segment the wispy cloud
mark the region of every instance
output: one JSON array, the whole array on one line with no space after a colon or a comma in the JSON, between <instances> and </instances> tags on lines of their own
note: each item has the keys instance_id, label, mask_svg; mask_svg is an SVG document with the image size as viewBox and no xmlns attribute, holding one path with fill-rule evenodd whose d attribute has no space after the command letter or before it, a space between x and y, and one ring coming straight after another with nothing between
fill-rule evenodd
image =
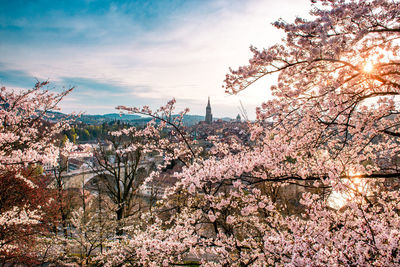
<instances>
[{"instance_id":1,"label":"wispy cloud","mask_svg":"<svg viewBox=\"0 0 400 267\"><path fill-rule=\"evenodd\" d=\"M26 88L33 87L34 83L35 83L35 79L25 71L9 69L5 68L1 63L0 66L0 85L5 86L3 85L10 84L11 84L16 87L24 87Z\"/></svg>"}]
</instances>

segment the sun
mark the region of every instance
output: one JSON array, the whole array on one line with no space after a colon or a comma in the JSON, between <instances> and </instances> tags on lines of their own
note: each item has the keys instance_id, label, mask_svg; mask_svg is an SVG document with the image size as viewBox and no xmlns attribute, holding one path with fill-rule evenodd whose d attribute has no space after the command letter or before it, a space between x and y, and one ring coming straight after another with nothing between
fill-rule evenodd
<instances>
[{"instance_id":1,"label":"sun","mask_svg":"<svg viewBox=\"0 0 400 267\"><path fill-rule=\"evenodd\" d=\"M342 208L344 206L355 198L357 194L365 193L367 189L367 183L360 178L360 173L350 171L348 175L349 177L341 181L343 186L347 189L339 192L337 191L333 191L328 198L328 205L333 208L338 209Z\"/></svg>"},{"instance_id":2,"label":"sun","mask_svg":"<svg viewBox=\"0 0 400 267\"><path fill-rule=\"evenodd\" d=\"M373 64L369 61L364 65L363 70L363 71L368 73L372 72L372 71L374 68Z\"/></svg>"}]
</instances>

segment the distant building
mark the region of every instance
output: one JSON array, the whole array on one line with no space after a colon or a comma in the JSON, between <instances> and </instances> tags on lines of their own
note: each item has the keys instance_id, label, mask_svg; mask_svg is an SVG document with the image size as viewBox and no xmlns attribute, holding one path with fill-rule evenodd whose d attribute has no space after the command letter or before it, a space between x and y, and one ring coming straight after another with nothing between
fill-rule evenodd
<instances>
[{"instance_id":1,"label":"distant building","mask_svg":"<svg viewBox=\"0 0 400 267\"><path fill-rule=\"evenodd\" d=\"M239 113L236 118L237 123L238 122L241 122L241 117Z\"/></svg>"},{"instance_id":2,"label":"distant building","mask_svg":"<svg viewBox=\"0 0 400 267\"><path fill-rule=\"evenodd\" d=\"M205 121L207 124L211 124L212 122L212 117L211 108L210 101L210 97L208 97L208 103L206 108L206 112Z\"/></svg>"}]
</instances>

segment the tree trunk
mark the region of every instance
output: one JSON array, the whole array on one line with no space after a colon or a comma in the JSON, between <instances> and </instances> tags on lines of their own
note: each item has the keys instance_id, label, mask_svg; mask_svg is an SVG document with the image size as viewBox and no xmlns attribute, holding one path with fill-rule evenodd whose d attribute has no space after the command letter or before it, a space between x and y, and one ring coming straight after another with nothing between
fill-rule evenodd
<instances>
[{"instance_id":1,"label":"tree trunk","mask_svg":"<svg viewBox=\"0 0 400 267\"><path fill-rule=\"evenodd\" d=\"M116 234L117 236L121 236L123 233L122 224L121 220L123 219L124 207L123 203L117 210L116 212L117 218L117 223Z\"/></svg>"}]
</instances>

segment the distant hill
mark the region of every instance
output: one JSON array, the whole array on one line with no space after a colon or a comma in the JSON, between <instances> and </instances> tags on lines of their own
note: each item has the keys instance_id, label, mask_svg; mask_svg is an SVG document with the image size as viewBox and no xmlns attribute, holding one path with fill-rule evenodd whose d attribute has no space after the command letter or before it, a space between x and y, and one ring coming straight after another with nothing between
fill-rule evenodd
<instances>
[{"instance_id":1,"label":"distant hill","mask_svg":"<svg viewBox=\"0 0 400 267\"><path fill-rule=\"evenodd\" d=\"M111 114L97 115L90 115L84 114L80 116L77 120L78 121L87 124L95 124L93 125L100 124L106 122L106 123L114 121L122 121L128 123L134 121L143 119L144 118L138 115L127 114L109 113Z\"/></svg>"},{"instance_id":2,"label":"distant hill","mask_svg":"<svg viewBox=\"0 0 400 267\"><path fill-rule=\"evenodd\" d=\"M115 121L119 121L133 125L141 125L145 124L151 120L151 118L133 114L127 114L109 113L111 114L98 115L94 115L84 114L77 118L75 122L79 122L91 125L97 125L105 123L109 123ZM199 123L200 121L204 121L204 116L196 115L184 115L183 121L184 125L189 126ZM55 121L66 118L69 115L59 112L55 112L53 111L49 113L48 119ZM229 120L229 118L223 118L223 120Z\"/></svg>"},{"instance_id":3,"label":"distant hill","mask_svg":"<svg viewBox=\"0 0 400 267\"><path fill-rule=\"evenodd\" d=\"M139 115L133 114L126 114L112 113L108 113L110 114L98 115L85 115L88 116L100 116L105 118L121 120L133 120L143 118Z\"/></svg>"},{"instance_id":4,"label":"distant hill","mask_svg":"<svg viewBox=\"0 0 400 267\"><path fill-rule=\"evenodd\" d=\"M191 126L196 124L200 122L205 120L205 118L204 116L196 115L184 115L183 120L184 125L189 126Z\"/></svg>"}]
</instances>

